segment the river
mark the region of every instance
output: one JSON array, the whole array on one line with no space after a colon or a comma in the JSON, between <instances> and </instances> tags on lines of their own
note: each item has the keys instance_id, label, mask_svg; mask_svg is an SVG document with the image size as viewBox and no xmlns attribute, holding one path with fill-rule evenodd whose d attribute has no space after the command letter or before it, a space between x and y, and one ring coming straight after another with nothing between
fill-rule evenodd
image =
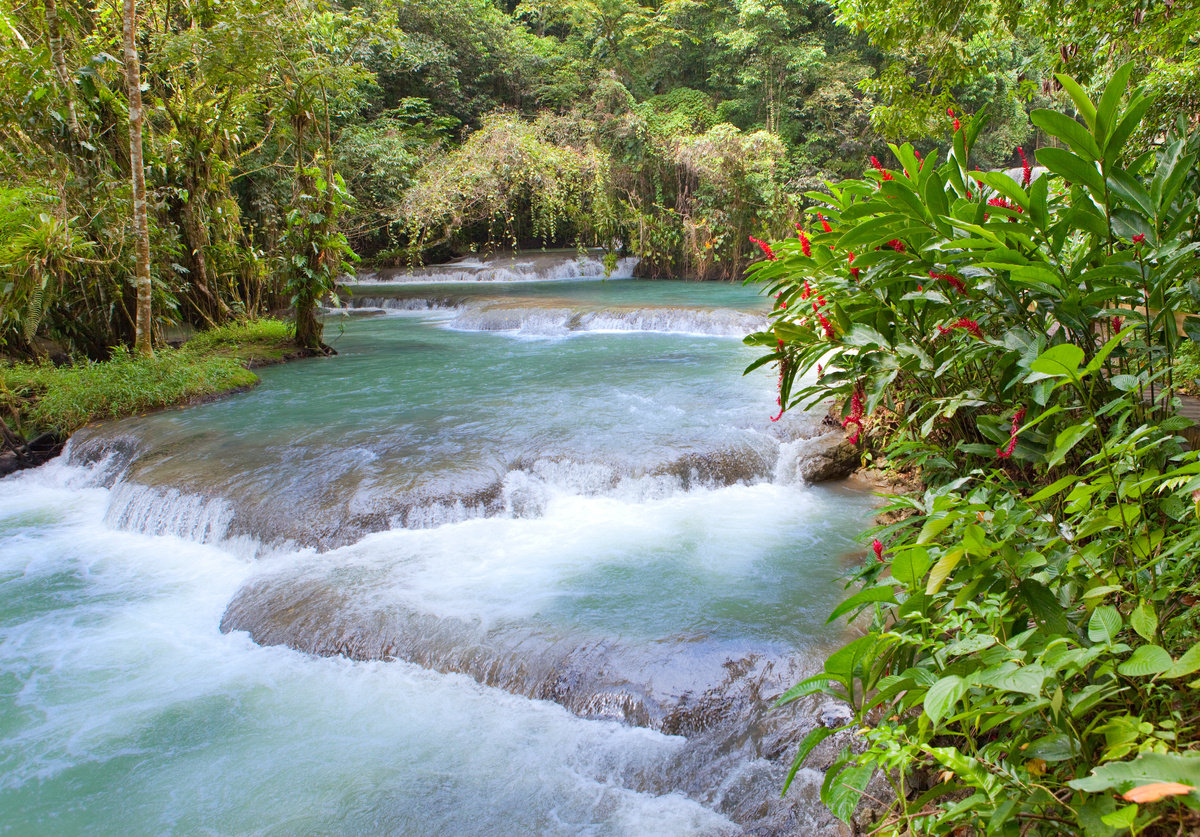
<instances>
[{"instance_id":1,"label":"river","mask_svg":"<svg viewBox=\"0 0 1200 837\"><path fill-rule=\"evenodd\" d=\"M871 497L839 484L805 485L796 469L823 430L818 416L789 415L776 424L773 372L740 373L755 355L736 338L762 322L766 301L741 286L600 278L560 267L488 276L417 275L359 284L325 331L339 355L263 369L259 388L209 404L86 428L50 464L0 481L0 834L327 834L632 835L838 833L815 797L821 774L803 770L785 800L777 793L797 740L839 710L815 698L772 713L770 702L843 638L824 618L842 594L842 577L862 553L853 539L870 518Z\"/></svg>"}]
</instances>

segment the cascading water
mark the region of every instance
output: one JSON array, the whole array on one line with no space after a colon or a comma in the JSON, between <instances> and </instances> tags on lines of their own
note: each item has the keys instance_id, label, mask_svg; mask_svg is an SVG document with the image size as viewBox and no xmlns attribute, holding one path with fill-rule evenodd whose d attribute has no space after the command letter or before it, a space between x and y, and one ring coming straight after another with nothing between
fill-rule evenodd
<instances>
[{"instance_id":1,"label":"cascading water","mask_svg":"<svg viewBox=\"0 0 1200 837\"><path fill-rule=\"evenodd\" d=\"M675 283L574 281L382 291L386 299L442 299L398 315L329 323L326 334L341 355L264 370L259 389L220 402L87 429L49 466L0 480L0 765L0 822L17 833L86 833L120 822L123 830L220 833L723 834L838 833L815 799L820 774L803 771L784 801L777 794L794 744L832 708L815 699L776 713L767 709L786 685L811 672L840 636L824 624L872 502L845 487L803 485L794 462L822 431L820 417L791 415L774 424L771 372L739 375L754 353L727 337L738 317L762 318L763 302L743 288ZM599 326L554 329L528 326L536 310ZM505 308L521 312L504 330L463 314Z\"/></svg>"}]
</instances>

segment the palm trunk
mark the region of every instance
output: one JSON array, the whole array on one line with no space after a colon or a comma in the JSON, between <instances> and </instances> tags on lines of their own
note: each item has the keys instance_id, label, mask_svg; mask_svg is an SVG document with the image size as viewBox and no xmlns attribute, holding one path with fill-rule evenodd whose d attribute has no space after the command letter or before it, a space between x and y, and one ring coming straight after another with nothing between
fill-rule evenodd
<instances>
[{"instance_id":1,"label":"palm trunk","mask_svg":"<svg viewBox=\"0 0 1200 837\"><path fill-rule=\"evenodd\" d=\"M128 96L131 171L133 193L133 215L136 246L136 271L137 304L135 323L135 350L140 354L148 356L153 354L152 344L150 254L142 132L144 117L142 102L139 61L136 44L136 0L123 0L123 25L124 59Z\"/></svg>"}]
</instances>

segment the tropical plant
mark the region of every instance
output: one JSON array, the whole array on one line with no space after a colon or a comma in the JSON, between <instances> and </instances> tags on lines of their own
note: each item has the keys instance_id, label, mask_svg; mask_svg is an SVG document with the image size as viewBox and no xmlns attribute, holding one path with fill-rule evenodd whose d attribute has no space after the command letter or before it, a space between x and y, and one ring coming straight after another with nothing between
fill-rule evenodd
<instances>
[{"instance_id":1,"label":"tropical plant","mask_svg":"<svg viewBox=\"0 0 1200 837\"><path fill-rule=\"evenodd\" d=\"M1063 146L1039 149L1042 177L971 170L967 161L983 120L958 121L944 162L934 152L922 161L910 145L893 148L897 169L876 162L868 176L809 196L824 205L811 231L771 248L754 273L777 298L773 324L747 341L770 351L757 362L779 364L782 406L843 399L843 424L857 442L873 424L894 434L888 456L901 465L919 465L930 488L921 496L894 500L902 519L880 530L858 589L831 618L870 612L870 630L829 657L822 673L787 691L780 704L817 691L849 702L862 746L847 749L826 773L822 797L838 816L849 819L869 778L880 770L895 791L884 829L896 833L1103 834L1192 827L1200 806L1200 753L1193 748L1200 716L1200 626L1191 603L1196 596L1200 458L1175 434L1191 422L1175 416L1171 359L1182 339L1176 321L1195 306L1197 192L1188 186L1196 158L1181 136L1139 155L1127 146L1152 101L1126 89L1133 67L1118 70L1097 102L1069 77L1059 76L1080 117L1035 110L1033 123ZM832 730L819 726L802 743L792 772Z\"/></svg>"}]
</instances>

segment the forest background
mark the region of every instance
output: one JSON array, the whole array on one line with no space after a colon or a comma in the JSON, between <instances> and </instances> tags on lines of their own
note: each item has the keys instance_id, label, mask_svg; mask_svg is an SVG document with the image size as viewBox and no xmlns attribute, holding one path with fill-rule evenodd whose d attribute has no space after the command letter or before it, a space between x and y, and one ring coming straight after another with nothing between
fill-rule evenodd
<instances>
[{"instance_id":1,"label":"forest background","mask_svg":"<svg viewBox=\"0 0 1200 837\"><path fill-rule=\"evenodd\" d=\"M178 325L203 328L294 306L311 321L313 303L358 256L382 263L440 260L491 246L595 246L639 256L642 275L731 279L759 254L748 238L781 236L800 217L806 189L856 173L892 139L913 139L924 150L949 137L948 109L991 112L973 152L980 169L1018 165L1017 148L1045 143L1026 118L1030 109L1066 101L1051 79L1060 69L1097 86L1130 55L1140 60L1166 122L1172 113L1196 110L1195 12L1172 4L1011 3L813 3L790 0L592 0L497 2L489 0L374 0L344 3L222 0L154 0L136 4L135 44L140 72L155 335L160 341ZM114 346L133 343L136 320L135 227L131 196L128 77L122 51L123 8L113 3L4 0L0 18L0 351L11 356L107 357ZM319 345L319 328L300 342Z\"/></svg>"}]
</instances>

